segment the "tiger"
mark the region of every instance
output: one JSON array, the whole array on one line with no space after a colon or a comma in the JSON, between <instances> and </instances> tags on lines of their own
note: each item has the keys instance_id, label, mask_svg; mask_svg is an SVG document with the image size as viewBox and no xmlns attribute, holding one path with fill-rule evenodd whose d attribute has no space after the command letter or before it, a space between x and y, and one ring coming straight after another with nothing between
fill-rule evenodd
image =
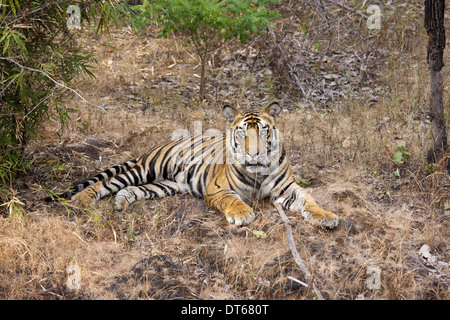
<instances>
[{"instance_id":1,"label":"tiger","mask_svg":"<svg viewBox=\"0 0 450 320\"><path fill-rule=\"evenodd\" d=\"M273 102L261 111L240 112L234 107L225 104L222 109L222 115L230 125L226 132L225 136L200 134L187 138L183 137L155 147L143 156L112 167L91 178L74 185L58 197L70 199L75 207L85 209L107 195L115 193L115 208L119 211L125 210L134 202L146 199L154 199L179 193L188 193L193 196L202 197L208 207L224 215L229 223L239 227L250 224L256 217L252 205L256 201L269 197L273 204L281 205L285 210L300 213L303 218L310 223L328 228L335 228L339 223L338 216L321 208L310 194L306 192L294 179L280 133L275 124L275 120L281 112L281 107L278 102ZM54 200L50 195L46 200Z\"/></svg>"}]
</instances>

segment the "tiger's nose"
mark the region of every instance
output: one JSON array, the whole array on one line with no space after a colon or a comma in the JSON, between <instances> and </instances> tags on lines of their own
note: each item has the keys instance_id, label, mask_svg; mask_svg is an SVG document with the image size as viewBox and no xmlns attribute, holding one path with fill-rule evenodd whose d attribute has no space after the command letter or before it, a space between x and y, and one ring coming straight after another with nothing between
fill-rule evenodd
<instances>
[{"instance_id":1,"label":"tiger's nose","mask_svg":"<svg viewBox=\"0 0 450 320\"><path fill-rule=\"evenodd\" d=\"M258 154L258 152L256 151L248 151L247 153L251 158L255 158Z\"/></svg>"}]
</instances>

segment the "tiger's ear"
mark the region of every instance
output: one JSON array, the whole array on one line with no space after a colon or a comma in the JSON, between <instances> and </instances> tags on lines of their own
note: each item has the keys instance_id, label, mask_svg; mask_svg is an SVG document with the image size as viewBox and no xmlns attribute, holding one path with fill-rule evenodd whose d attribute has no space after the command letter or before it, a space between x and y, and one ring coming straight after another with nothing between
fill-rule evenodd
<instances>
[{"instance_id":1,"label":"tiger's ear","mask_svg":"<svg viewBox=\"0 0 450 320\"><path fill-rule=\"evenodd\" d=\"M233 107L229 105L226 105L223 107L222 114L226 119L229 122L233 122L238 115L239 115L239 111L237 110Z\"/></svg>"},{"instance_id":2,"label":"tiger's ear","mask_svg":"<svg viewBox=\"0 0 450 320\"><path fill-rule=\"evenodd\" d=\"M280 112L281 112L281 108L278 102L272 102L264 111L264 112L273 118L277 118Z\"/></svg>"}]
</instances>

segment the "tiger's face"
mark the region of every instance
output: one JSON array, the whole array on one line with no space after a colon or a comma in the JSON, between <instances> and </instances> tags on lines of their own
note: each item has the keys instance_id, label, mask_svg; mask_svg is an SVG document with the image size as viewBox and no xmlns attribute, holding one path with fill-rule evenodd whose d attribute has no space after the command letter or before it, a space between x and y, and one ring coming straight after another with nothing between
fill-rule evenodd
<instances>
[{"instance_id":1,"label":"tiger's face","mask_svg":"<svg viewBox=\"0 0 450 320\"><path fill-rule=\"evenodd\" d=\"M231 162L239 168L251 173L266 175L273 171L278 164L281 148L281 144L278 131L275 126L274 119L279 115L281 108L278 103L273 103L261 112L248 112L241 114L234 108L228 105L223 108L223 114L228 121L232 123L231 127L227 132L227 144L228 163Z\"/></svg>"}]
</instances>

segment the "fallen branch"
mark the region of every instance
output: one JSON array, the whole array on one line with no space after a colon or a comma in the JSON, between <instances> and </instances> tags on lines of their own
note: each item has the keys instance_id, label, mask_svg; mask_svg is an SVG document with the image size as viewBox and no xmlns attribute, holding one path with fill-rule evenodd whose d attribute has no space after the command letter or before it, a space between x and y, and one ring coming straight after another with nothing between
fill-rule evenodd
<instances>
[{"instance_id":1,"label":"fallen branch","mask_svg":"<svg viewBox=\"0 0 450 320\"><path fill-rule=\"evenodd\" d=\"M282 207L281 203L274 203L274 205L281 217L285 225L287 236L288 241L290 249L294 258L294 260L299 267L307 281L311 281L311 274L307 268L296 248L294 240L293 235L292 229L290 225L290 222ZM320 292L317 288L314 282L312 284L314 292L319 300L324 300L324 299ZM290 277L288 278L301 284L304 285L306 284L297 279Z\"/></svg>"},{"instance_id":2,"label":"fallen branch","mask_svg":"<svg viewBox=\"0 0 450 320\"><path fill-rule=\"evenodd\" d=\"M290 276L287 277L287 278L305 287L309 287L309 285L297 279Z\"/></svg>"},{"instance_id":3,"label":"fallen branch","mask_svg":"<svg viewBox=\"0 0 450 320\"><path fill-rule=\"evenodd\" d=\"M294 242L292 229L290 225L290 222L283 209L281 204L279 203L275 203L275 207L279 213L285 225L287 236L288 242L295 261L299 267L306 279L306 280L310 280L311 275L302 259L301 258L297 250Z\"/></svg>"}]
</instances>

